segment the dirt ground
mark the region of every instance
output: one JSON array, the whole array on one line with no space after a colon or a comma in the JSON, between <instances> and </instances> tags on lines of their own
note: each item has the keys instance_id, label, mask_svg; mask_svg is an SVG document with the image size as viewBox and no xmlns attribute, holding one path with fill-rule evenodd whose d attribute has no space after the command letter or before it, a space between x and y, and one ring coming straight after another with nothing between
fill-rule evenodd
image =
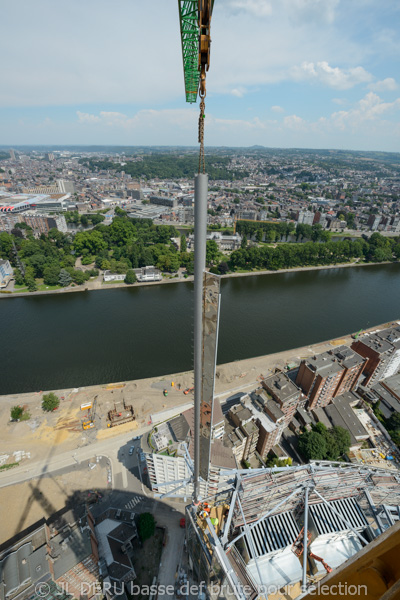
<instances>
[{"instance_id":1,"label":"dirt ground","mask_svg":"<svg viewBox=\"0 0 400 600\"><path fill-rule=\"evenodd\" d=\"M45 477L6 487L0 488L0 544L9 539L17 533L35 523L43 517L47 518L64 507L95 498L97 490L102 490L102 495L107 486L107 465L105 459L97 464L95 459L91 462L97 466L89 469L89 460L58 475ZM9 510L13 506L19 506L20 510Z\"/></svg>"},{"instance_id":2,"label":"dirt ground","mask_svg":"<svg viewBox=\"0 0 400 600\"><path fill-rule=\"evenodd\" d=\"M30 454L30 460L39 460L47 455L50 447L53 455L75 449L95 440L104 440L143 427L149 423L150 415L193 401L193 393L184 396L183 390L193 386L193 371L173 375L105 385L54 391L61 400L58 410L52 413L43 413L41 406L43 392L0 396L0 424L1 430L0 457L8 455L8 462L13 462L13 452L20 451ZM284 369L288 363L299 363L302 358L321 352L342 343L350 344L353 339L347 337L265 356L219 365L216 371L215 394L222 399L241 390L249 391L257 386L262 378L272 373L275 368ZM107 429L107 413L115 407L122 410L124 404L133 406L137 418L134 422ZM83 431L81 423L88 411L80 411L80 405L93 400L97 397L97 409L94 429ZM32 416L28 421L16 423L10 421L10 408L16 405L25 406ZM168 397L163 396L163 388L168 389Z\"/></svg>"}]
</instances>

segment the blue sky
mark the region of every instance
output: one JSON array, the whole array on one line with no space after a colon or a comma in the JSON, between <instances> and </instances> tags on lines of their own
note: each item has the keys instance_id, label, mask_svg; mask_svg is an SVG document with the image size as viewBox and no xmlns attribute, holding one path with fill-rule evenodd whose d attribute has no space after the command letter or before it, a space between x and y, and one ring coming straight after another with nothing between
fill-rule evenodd
<instances>
[{"instance_id":1,"label":"blue sky","mask_svg":"<svg viewBox=\"0 0 400 600\"><path fill-rule=\"evenodd\" d=\"M206 121L206 145L324 148L400 151L400 4L394 0L234 0L215 0L212 28L211 67L207 78ZM185 103L177 0L17 0L0 0L2 20L0 79L0 144L58 144L197 145L197 108Z\"/></svg>"}]
</instances>

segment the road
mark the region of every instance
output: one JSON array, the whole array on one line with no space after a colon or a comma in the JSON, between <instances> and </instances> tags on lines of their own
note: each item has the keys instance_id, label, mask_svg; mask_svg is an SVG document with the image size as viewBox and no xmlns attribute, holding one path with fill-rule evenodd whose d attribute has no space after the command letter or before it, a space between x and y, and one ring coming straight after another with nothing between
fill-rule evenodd
<instances>
[{"instance_id":1,"label":"road","mask_svg":"<svg viewBox=\"0 0 400 600\"><path fill-rule=\"evenodd\" d=\"M113 487L115 487L115 479L121 477L122 485L122 489L127 489L127 475L118 455L122 447L127 446L126 452L128 453L130 444L128 444L132 439L132 435L142 435L149 431L151 427L147 427L140 429L136 429L132 432L122 434L117 437L92 443L86 446L52 456L51 454L42 460L25 462L19 467L0 473L0 487L3 487L37 478L55 471L66 468L96 456L104 456L108 457L111 463L113 478Z\"/></svg>"}]
</instances>

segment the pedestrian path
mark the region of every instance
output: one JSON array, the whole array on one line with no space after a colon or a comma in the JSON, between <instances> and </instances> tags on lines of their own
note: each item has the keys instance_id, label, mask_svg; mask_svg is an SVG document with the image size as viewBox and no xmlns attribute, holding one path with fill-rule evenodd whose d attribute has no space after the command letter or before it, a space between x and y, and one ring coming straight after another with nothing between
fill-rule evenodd
<instances>
[{"instance_id":1,"label":"pedestrian path","mask_svg":"<svg viewBox=\"0 0 400 600\"><path fill-rule=\"evenodd\" d=\"M143 500L143 496L133 495L131 499L125 504L124 508L130 510L131 510Z\"/></svg>"}]
</instances>

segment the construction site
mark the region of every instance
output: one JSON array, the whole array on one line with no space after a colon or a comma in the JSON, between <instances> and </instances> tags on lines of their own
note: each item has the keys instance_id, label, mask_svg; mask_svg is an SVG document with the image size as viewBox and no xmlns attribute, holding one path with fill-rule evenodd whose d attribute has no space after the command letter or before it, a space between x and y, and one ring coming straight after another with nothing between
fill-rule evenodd
<instances>
[{"instance_id":1,"label":"construction site","mask_svg":"<svg viewBox=\"0 0 400 600\"><path fill-rule=\"evenodd\" d=\"M384 467L340 462L321 461L294 467L239 469L224 469L224 463L217 449L220 443L213 425L215 405L214 396L220 305L220 278L205 271L208 174L205 167L204 139L206 76L210 63L212 0L178 0L179 7L186 100L191 103L200 97L198 139L200 146L198 174L195 178L195 232L194 295L194 400L193 423L188 423L191 433L188 450L184 457L186 479L165 482L158 486L168 490L161 497L175 494L189 482L193 482L193 502L186 510L186 542L189 558L189 567L195 579L206 583L208 598L222 597L243 600L291 598L306 597L321 579L337 577L341 583L363 584L367 598L398 598L400 591L400 569L396 554L400 549L399 521L400 517L400 475ZM342 564L350 565L360 560L362 577L355 568L350 576L343 576ZM218 479L212 471L212 464L221 466ZM218 490L205 499L204 490L214 489ZM335 596L333 588L328 588L328 595ZM353 338L358 341L360 331Z\"/></svg>"},{"instance_id":2,"label":"construction site","mask_svg":"<svg viewBox=\"0 0 400 600\"><path fill-rule=\"evenodd\" d=\"M400 517L400 477L383 470L360 467L344 463L322 462L298 467L254 470L237 472L232 479L231 488L187 508L187 545L193 571L201 582L206 580L211 598L222 590L225 598L233 597L239 600L262 598L276 599L301 597L304 592L358 554L363 548L367 548L388 529L397 523ZM387 572L383 573L376 556L370 559L370 570L365 572L365 583L372 582L380 591L377 598L387 589ZM394 581L398 576L398 566L385 565Z\"/></svg>"}]
</instances>

